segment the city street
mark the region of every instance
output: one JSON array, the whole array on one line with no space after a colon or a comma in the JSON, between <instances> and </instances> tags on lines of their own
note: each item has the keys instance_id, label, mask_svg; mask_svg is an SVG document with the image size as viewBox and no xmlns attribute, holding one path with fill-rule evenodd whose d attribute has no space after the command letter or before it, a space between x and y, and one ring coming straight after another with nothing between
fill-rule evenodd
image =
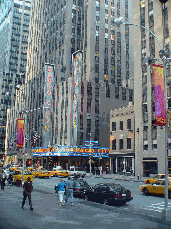
<instances>
[{"instance_id":1,"label":"city street","mask_svg":"<svg viewBox=\"0 0 171 229\"><path fill-rule=\"evenodd\" d=\"M143 183L141 182L115 180L116 183L122 184L127 188L131 189L134 199L124 206L112 206L104 205L93 202L82 200L84 199L74 198L74 206L70 206L70 204L64 205L63 207L59 206L59 202L58 195L54 193L54 186L58 183L60 179L52 176L50 179L41 179L35 178L33 182L34 189L32 193L32 199L34 210L32 213L29 209L28 199L26 200L25 209L21 209L22 193L22 187L10 186L6 186L4 191L0 189L0 199L1 203L0 212L0 228L49 228L115 228L123 227L126 228L138 228L142 229L149 228L171 228L171 222L167 222L167 225L160 220L161 214L160 209L161 205L164 201L164 198L160 197L146 196L142 195L139 191L139 186ZM95 176L89 177L88 176L84 178L90 185L103 182L114 182L114 179L104 179L108 176L99 177ZM171 203L169 199L169 206Z\"/></svg>"}]
</instances>

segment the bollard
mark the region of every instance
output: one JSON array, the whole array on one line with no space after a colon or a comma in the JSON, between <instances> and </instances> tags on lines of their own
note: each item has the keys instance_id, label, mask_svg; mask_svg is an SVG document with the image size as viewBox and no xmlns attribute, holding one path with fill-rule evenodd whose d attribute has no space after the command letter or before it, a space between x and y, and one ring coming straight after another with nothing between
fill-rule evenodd
<instances>
[{"instance_id":1,"label":"bollard","mask_svg":"<svg viewBox=\"0 0 171 229\"><path fill-rule=\"evenodd\" d=\"M137 175L138 181L139 179L139 175Z\"/></svg>"}]
</instances>

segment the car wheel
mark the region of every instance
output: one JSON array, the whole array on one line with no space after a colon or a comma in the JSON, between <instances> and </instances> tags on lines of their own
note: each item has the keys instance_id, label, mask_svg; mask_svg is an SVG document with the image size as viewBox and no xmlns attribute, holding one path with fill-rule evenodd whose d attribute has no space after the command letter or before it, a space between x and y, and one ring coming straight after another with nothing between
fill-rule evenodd
<instances>
[{"instance_id":1,"label":"car wheel","mask_svg":"<svg viewBox=\"0 0 171 229\"><path fill-rule=\"evenodd\" d=\"M150 194L149 193L146 187L145 189L144 187L143 192L146 196Z\"/></svg>"},{"instance_id":2,"label":"car wheel","mask_svg":"<svg viewBox=\"0 0 171 229\"><path fill-rule=\"evenodd\" d=\"M148 180L147 179L146 184L150 184L150 181Z\"/></svg>"},{"instance_id":3,"label":"car wheel","mask_svg":"<svg viewBox=\"0 0 171 229\"><path fill-rule=\"evenodd\" d=\"M103 203L104 205L108 205L108 199L104 198Z\"/></svg>"},{"instance_id":4,"label":"car wheel","mask_svg":"<svg viewBox=\"0 0 171 229\"><path fill-rule=\"evenodd\" d=\"M50 176L46 177L49 178L49 177Z\"/></svg>"}]
</instances>

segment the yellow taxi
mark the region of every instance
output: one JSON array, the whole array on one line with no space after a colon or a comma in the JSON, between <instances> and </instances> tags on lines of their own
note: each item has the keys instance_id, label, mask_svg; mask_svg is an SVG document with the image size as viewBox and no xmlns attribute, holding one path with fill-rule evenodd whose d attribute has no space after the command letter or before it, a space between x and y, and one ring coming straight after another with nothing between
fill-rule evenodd
<instances>
[{"instance_id":1,"label":"yellow taxi","mask_svg":"<svg viewBox=\"0 0 171 229\"><path fill-rule=\"evenodd\" d=\"M154 177L146 179L144 182L146 184L150 184L151 182L151 184L158 180L159 179L164 179L165 178L165 174L163 173L164 174L159 174L154 176ZM171 174L168 174L169 177L171 177Z\"/></svg>"},{"instance_id":2,"label":"yellow taxi","mask_svg":"<svg viewBox=\"0 0 171 229\"><path fill-rule=\"evenodd\" d=\"M21 169L20 165L14 165L8 169L11 171L16 171L20 168Z\"/></svg>"},{"instance_id":3,"label":"yellow taxi","mask_svg":"<svg viewBox=\"0 0 171 229\"><path fill-rule=\"evenodd\" d=\"M147 184L143 185L140 187L140 191L144 193L146 195L152 194L159 195L164 195L165 191L165 179L160 179L151 184ZM168 197L171 198L171 179L169 179L168 190Z\"/></svg>"},{"instance_id":4,"label":"yellow taxi","mask_svg":"<svg viewBox=\"0 0 171 229\"><path fill-rule=\"evenodd\" d=\"M51 176L51 172L46 169L40 168L38 168L37 171L34 171L32 172L33 176L34 176L38 178L46 178L44 177L49 178Z\"/></svg>"},{"instance_id":5,"label":"yellow taxi","mask_svg":"<svg viewBox=\"0 0 171 229\"><path fill-rule=\"evenodd\" d=\"M59 176L64 177L68 177L69 175L68 171L64 170L66 169L58 168L53 168L53 170L51 172L51 176L55 176L55 177Z\"/></svg>"},{"instance_id":6,"label":"yellow taxi","mask_svg":"<svg viewBox=\"0 0 171 229\"><path fill-rule=\"evenodd\" d=\"M18 180L22 181L22 170L19 170L15 171L13 175L14 181L15 183L17 179ZM30 177L31 179L31 181L33 181L33 177L32 173L28 171L24 171L24 181L27 181L27 177Z\"/></svg>"}]
</instances>

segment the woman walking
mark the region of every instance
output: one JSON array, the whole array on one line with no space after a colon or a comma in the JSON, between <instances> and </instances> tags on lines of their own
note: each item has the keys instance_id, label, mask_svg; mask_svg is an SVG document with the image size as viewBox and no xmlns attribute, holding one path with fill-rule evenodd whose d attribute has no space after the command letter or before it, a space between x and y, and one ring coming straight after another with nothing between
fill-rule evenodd
<instances>
[{"instance_id":1,"label":"woman walking","mask_svg":"<svg viewBox=\"0 0 171 229\"><path fill-rule=\"evenodd\" d=\"M58 191L59 195L60 202L61 206L65 205L63 203L64 194L66 185L63 180L64 179L61 179L59 184L57 186L56 190Z\"/></svg>"}]
</instances>

